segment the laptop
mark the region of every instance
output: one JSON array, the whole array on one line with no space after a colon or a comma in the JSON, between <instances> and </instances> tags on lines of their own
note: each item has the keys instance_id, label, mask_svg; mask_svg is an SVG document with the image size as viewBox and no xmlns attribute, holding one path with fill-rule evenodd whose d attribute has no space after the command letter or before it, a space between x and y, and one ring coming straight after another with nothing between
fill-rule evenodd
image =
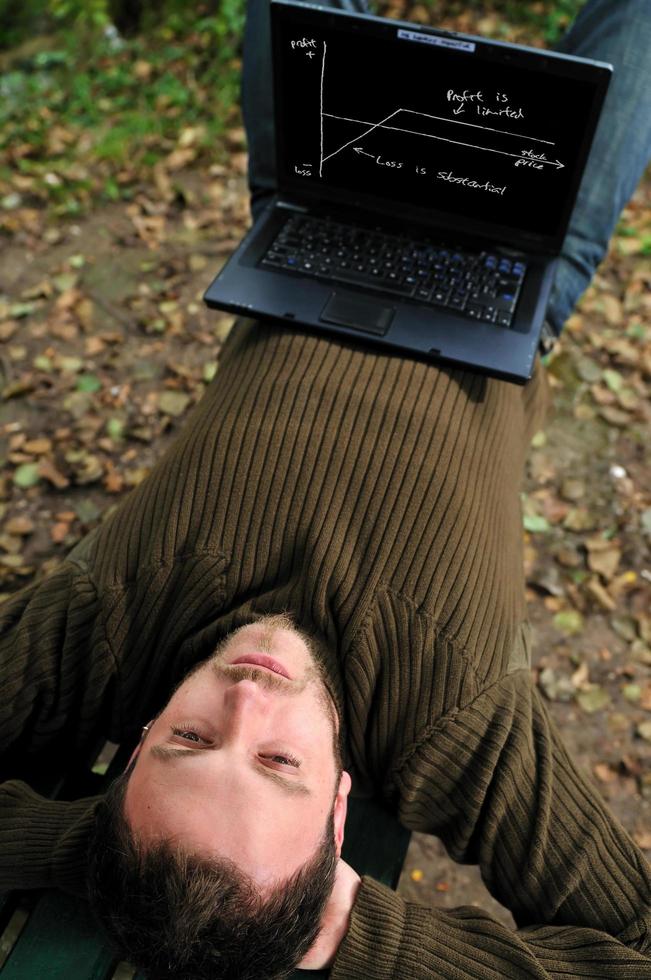
<instances>
[{"instance_id":1,"label":"laptop","mask_svg":"<svg viewBox=\"0 0 651 980\"><path fill-rule=\"evenodd\" d=\"M531 376L556 265L612 71L608 64L382 18L359 15L282 0L271 2L272 51L277 187L275 195L203 296L208 307L286 323L421 358L459 365L522 384Z\"/></svg>"}]
</instances>

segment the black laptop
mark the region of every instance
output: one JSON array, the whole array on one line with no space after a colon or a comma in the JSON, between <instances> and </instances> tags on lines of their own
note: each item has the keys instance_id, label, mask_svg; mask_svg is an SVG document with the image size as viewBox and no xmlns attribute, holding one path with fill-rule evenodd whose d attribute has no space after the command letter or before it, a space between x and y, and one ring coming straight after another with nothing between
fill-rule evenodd
<instances>
[{"instance_id":1,"label":"black laptop","mask_svg":"<svg viewBox=\"0 0 651 980\"><path fill-rule=\"evenodd\" d=\"M204 295L208 306L249 316L282 320L416 356L465 365L521 384L531 376L555 268L612 71L607 64L396 21L276 0L271 5L278 188L275 196Z\"/></svg>"}]
</instances>

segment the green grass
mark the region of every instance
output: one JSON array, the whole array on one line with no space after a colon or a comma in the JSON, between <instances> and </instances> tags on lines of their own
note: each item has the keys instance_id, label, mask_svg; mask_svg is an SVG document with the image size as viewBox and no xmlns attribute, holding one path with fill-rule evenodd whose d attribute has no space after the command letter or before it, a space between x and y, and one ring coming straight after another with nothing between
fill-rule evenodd
<instances>
[{"instance_id":1,"label":"green grass","mask_svg":"<svg viewBox=\"0 0 651 980\"><path fill-rule=\"evenodd\" d=\"M51 45L26 59L18 55L15 66L0 76L0 198L7 198L15 174L31 178L30 195L54 207L55 213L79 213L98 195L112 199L129 193L129 182L120 171L127 168L134 182L147 177L148 171L157 161L174 150L185 130L197 128L196 158L219 158L220 137L238 118L237 107L240 69L239 46L243 23L234 16L226 27L218 18L205 17L189 26L180 19L148 35L120 42L118 47L101 33L95 33L90 57L81 53L89 49L70 34L60 33L42 42ZM73 165L86 167L92 174L90 182L65 179L65 172ZM58 180L45 179L54 172Z\"/></svg>"}]
</instances>

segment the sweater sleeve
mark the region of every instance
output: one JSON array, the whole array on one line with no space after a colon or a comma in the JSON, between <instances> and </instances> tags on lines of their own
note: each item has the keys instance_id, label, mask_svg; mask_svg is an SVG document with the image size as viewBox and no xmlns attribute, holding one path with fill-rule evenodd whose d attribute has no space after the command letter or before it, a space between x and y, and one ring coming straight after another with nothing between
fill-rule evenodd
<instances>
[{"instance_id":1,"label":"sweater sleeve","mask_svg":"<svg viewBox=\"0 0 651 980\"><path fill-rule=\"evenodd\" d=\"M577 977L608 980L650 980L651 962L648 956L596 929L575 927L531 926L514 932L496 921L480 909L468 906L450 910L432 909L405 902L402 897L376 881L364 878L354 906L347 935L341 944L330 974L331 980L502 980L544 980Z\"/></svg>"},{"instance_id":2,"label":"sweater sleeve","mask_svg":"<svg viewBox=\"0 0 651 980\"><path fill-rule=\"evenodd\" d=\"M401 821L409 828L438 835L455 861L480 864L483 879L493 895L512 912L518 929L509 930L478 909L427 910L406 904L390 892L368 881L360 891L350 930L337 959L340 977L565 977L651 978L651 871L642 854L570 761L527 670L512 673L476 697L469 705L435 722L398 762L393 787ZM394 964L374 966L380 948L393 951Z\"/></svg>"},{"instance_id":3,"label":"sweater sleeve","mask_svg":"<svg viewBox=\"0 0 651 980\"><path fill-rule=\"evenodd\" d=\"M82 756L105 729L108 715L113 709L114 666L102 633L96 592L84 569L68 562L41 582L22 590L0 607L0 779L0 888L58 886L70 891L83 891L83 864L95 800L51 801L37 794L20 779L28 774L44 769L54 777L60 762L61 775L73 759Z\"/></svg>"},{"instance_id":4,"label":"sweater sleeve","mask_svg":"<svg viewBox=\"0 0 651 980\"><path fill-rule=\"evenodd\" d=\"M94 822L95 807L100 797L87 798L69 802L48 799L36 793L22 781L10 780L0 784L0 891L16 888L25 889L55 887L82 897L86 897L86 870L88 845Z\"/></svg>"}]
</instances>

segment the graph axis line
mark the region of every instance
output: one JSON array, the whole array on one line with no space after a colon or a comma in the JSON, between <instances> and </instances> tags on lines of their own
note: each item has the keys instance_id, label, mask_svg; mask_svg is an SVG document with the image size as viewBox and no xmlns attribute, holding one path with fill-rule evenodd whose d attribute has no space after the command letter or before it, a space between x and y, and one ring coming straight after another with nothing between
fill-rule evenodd
<instances>
[{"instance_id":1,"label":"graph axis line","mask_svg":"<svg viewBox=\"0 0 651 980\"><path fill-rule=\"evenodd\" d=\"M324 132L323 91L324 85L325 63L326 58L327 42L323 41L323 53L321 69L320 90L320 152L319 173L319 177L322 178L323 164Z\"/></svg>"}]
</instances>

